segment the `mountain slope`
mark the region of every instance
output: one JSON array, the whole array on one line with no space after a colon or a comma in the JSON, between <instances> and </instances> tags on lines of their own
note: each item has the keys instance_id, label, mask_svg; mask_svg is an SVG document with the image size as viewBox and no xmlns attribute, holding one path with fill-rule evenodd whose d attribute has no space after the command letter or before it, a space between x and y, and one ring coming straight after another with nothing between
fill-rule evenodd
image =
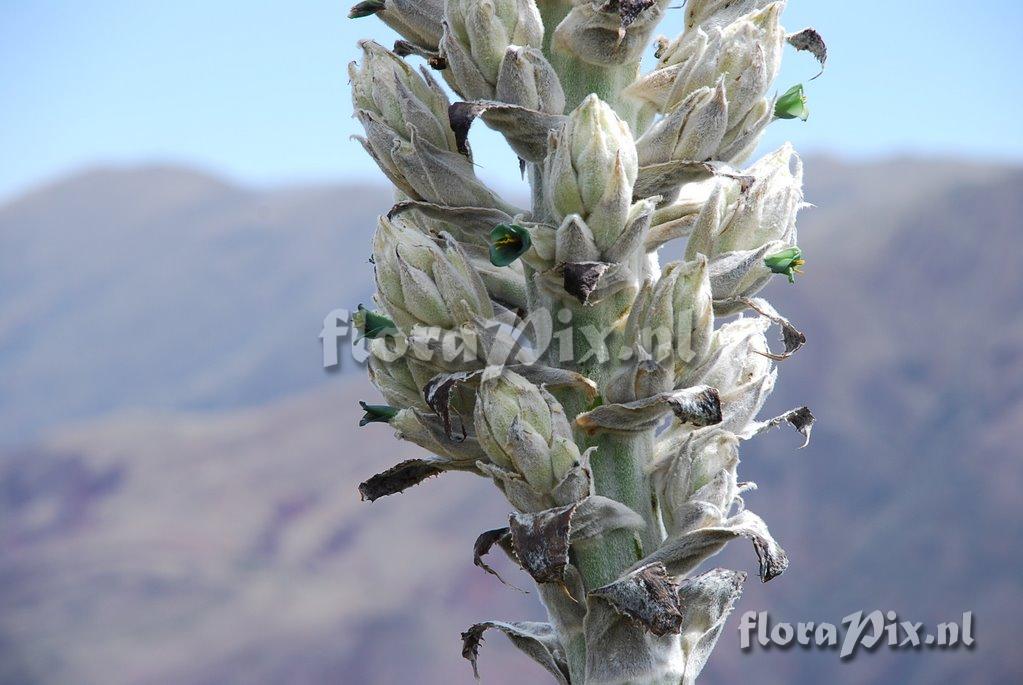
<instances>
[{"instance_id":1,"label":"mountain slope","mask_svg":"<svg viewBox=\"0 0 1023 685\"><path fill-rule=\"evenodd\" d=\"M29 440L39 429L128 407L195 409L254 405L310 387L323 379L317 339L325 314L338 307L352 308L372 291L368 240L379 212L389 206L389 193L381 187L329 187L267 191L245 190L205 175L178 168L101 169L71 177L0 207L0 444Z\"/></svg>"},{"instance_id":2,"label":"mountain slope","mask_svg":"<svg viewBox=\"0 0 1023 685\"><path fill-rule=\"evenodd\" d=\"M772 283L772 301L808 335L808 345L782 368L767 414L808 403L819 419L810 448L797 453L792 434L777 430L743 447L742 476L761 485L746 502L767 520L793 561L786 574L765 586L750 582L704 678L707 683L744 682L755 672L758 683L1016 683L1023 673L1014 642L1023 596L1019 575L1023 509L1016 490L1023 477L1023 277L1016 266L1023 223L1022 171L920 159L859 166L811 158L806 198L820 206L801 215L801 243L810 261L798 285ZM359 502L355 487L365 476L415 452L389 439L386 427L356 428L356 401L371 392L359 376L324 376L318 367L308 386L332 385L262 407L226 413L135 412L46 433L35 445L0 457L0 683L430 683L473 682L459 654L457 632L478 618L537 618L535 597L523 597L472 566L470 548L476 533L502 523L507 509L494 490L468 476L444 476L372 505ZM850 612L895 609L903 619L934 624L975 611L978 643L972 651L871 652L843 662L836 653L797 650L738 652L737 617L747 610L770 610L773 621L839 621ZM497 637L488 641L480 661L485 683L544 682L538 670ZM229 358L241 338L188 318L180 333ZM222 312L248 296L241 278L205 292ZM737 542L714 560L713 564L754 570L753 551ZM277 365L318 363L319 356L279 343ZM269 309L267 329L304 327L283 307ZM330 259L353 260L353 242L367 243L371 223L362 235L357 227ZM299 297L272 279L263 300L301 305ZM196 240L212 263L230 259L235 247ZM111 406L162 406L151 398L130 394L111 398ZM202 379L216 367L199 360L178 375ZM98 312L106 302L95 292L80 303ZM30 385L43 408L51 386ZM162 381L177 388L175 375L158 366ZM119 378L102 378L107 393L117 390ZM502 564L511 582L524 582L521 574ZM18 368L0 353L4 372ZM39 345L33 332L23 346ZM340 303L358 299L341 291ZM300 224L282 215L281 226Z\"/></svg>"}]
</instances>

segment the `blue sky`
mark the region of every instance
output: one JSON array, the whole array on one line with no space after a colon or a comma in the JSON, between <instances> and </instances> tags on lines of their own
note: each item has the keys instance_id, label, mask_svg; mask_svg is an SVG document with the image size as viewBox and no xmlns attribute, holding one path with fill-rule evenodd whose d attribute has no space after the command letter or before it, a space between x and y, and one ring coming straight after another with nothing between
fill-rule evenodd
<instances>
[{"instance_id":1,"label":"blue sky","mask_svg":"<svg viewBox=\"0 0 1023 685\"><path fill-rule=\"evenodd\" d=\"M345 64L357 56L356 39L370 36L390 45L394 36L375 19L346 20L347 2L312 0L302 2L102 0L0 0L0 198L93 163L183 162L257 184L378 177L358 145L347 138L358 130L350 115ZM990 0L974 3L915 0L888 1L790 0L784 23L792 31L812 24L827 38L831 55L827 73L808 86L812 111L810 122L775 122L764 144L770 148L790 138L802 152L827 151L858 158L892 154L955 154L978 158L1023 159L1023 137L1016 122L1023 108L1017 63L1023 6L1018 0ZM517 177L514 161L494 136L480 129L472 135L482 177L501 185ZM789 51L778 87L783 89L816 73L811 57ZM670 36L680 31L683 13L676 9L660 28Z\"/></svg>"}]
</instances>

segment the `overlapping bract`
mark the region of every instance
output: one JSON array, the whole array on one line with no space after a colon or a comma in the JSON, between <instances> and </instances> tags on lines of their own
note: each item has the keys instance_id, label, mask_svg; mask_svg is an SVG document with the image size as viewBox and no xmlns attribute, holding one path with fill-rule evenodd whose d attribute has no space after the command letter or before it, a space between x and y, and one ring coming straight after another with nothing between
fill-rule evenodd
<instances>
[{"instance_id":1,"label":"overlapping bract","mask_svg":"<svg viewBox=\"0 0 1023 685\"><path fill-rule=\"evenodd\" d=\"M415 71L396 53L364 41L362 63L350 67L355 113L367 133L361 142L396 187L398 204L379 223L373 246L377 291L371 345L370 376L390 406L373 407L372 422L388 422L398 435L432 454L403 462L362 484L363 495L374 500L447 470L466 471L492 479L514 509L508 525L481 534L473 554L477 565L494 572L481 558L497 545L537 581L551 625L489 621L466 630L464 653L475 665L482 631L498 628L562 683L694 682L712 649L746 574L717 569L693 576L702 563L736 537L751 540L764 582L782 573L789 562L762 519L746 509L743 495L756 487L738 480L739 444L786 421L808 438L814 417L803 407L766 421L757 418L778 375L775 362L789 357L806 339L757 295L775 273L791 276L806 259L796 243L796 215L803 206L801 162L789 144L743 168L775 114L773 89L787 35L779 23L785 0L689 0L683 35L659 43L656 68L638 76L640 56L669 3L665 0L571 0L557 26L544 26L534 0L453 0L410 3L400 0L368 0L353 8L353 16L377 15L405 37L398 53L424 56L463 101L453 105L428 70ZM545 310L552 320L558 308L606 327L601 333L620 356L596 367L558 359L542 348L537 327L520 330L531 364L496 357L494 326L515 326ZM533 207L518 211L477 179L466 136L476 117L504 135L531 175ZM599 588L583 573L581 560L614 534L636 554ZM623 485L595 479L591 460L616 441L628 441L639 479ZM604 96L581 93L576 79L598 79L606 74ZM772 353L766 335L774 324L782 328L785 352ZM632 508L606 494L639 488ZM660 248L670 250L675 260L660 267ZM461 354L437 358L448 347Z\"/></svg>"}]
</instances>

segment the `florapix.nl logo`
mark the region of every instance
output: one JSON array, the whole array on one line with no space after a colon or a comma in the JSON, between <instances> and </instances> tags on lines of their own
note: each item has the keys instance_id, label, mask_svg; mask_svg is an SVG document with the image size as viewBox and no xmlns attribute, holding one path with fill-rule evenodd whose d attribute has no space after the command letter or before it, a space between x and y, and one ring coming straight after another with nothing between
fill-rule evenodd
<instances>
[{"instance_id":1,"label":"florapix.nl logo","mask_svg":"<svg viewBox=\"0 0 1023 685\"><path fill-rule=\"evenodd\" d=\"M806 621L794 623L783 621L773 621L767 612L748 611L743 614L738 625L741 650L801 647L805 649L837 650L841 659L850 659L861 649L871 651L882 647L895 650L956 649L971 649L975 643L974 631L975 627L973 612L963 612L961 620L940 622L932 630L923 622L901 619L895 611L874 610L869 612L859 611L845 616L839 623Z\"/></svg>"}]
</instances>

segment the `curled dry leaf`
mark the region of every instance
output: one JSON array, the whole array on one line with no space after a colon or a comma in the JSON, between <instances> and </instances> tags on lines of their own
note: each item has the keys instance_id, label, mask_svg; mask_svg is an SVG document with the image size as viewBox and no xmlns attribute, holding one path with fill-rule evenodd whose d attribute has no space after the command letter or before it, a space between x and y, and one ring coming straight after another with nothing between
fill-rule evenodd
<instances>
[{"instance_id":1,"label":"curled dry leaf","mask_svg":"<svg viewBox=\"0 0 1023 685\"><path fill-rule=\"evenodd\" d=\"M486 621L475 624L462 633L463 646L462 656L472 664L474 675L479 681L478 661L479 649L485 632L489 629L497 629L506 635L516 647L543 667L562 685L569 685L568 668L563 647L558 639L557 631L550 624L534 622L518 622Z\"/></svg>"},{"instance_id":2,"label":"curled dry leaf","mask_svg":"<svg viewBox=\"0 0 1023 685\"><path fill-rule=\"evenodd\" d=\"M669 574L663 563L654 563L636 569L607 585L591 591L590 595L604 599L619 613L642 624L653 634L659 636L680 632L683 620L682 607L679 600L677 583Z\"/></svg>"},{"instance_id":3,"label":"curled dry leaf","mask_svg":"<svg viewBox=\"0 0 1023 685\"><path fill-rule=\"evenodd\" d=\"M817 60L821 67L821 71L812 78L817 78L824 70L827 57L827 49L826 44L819 32L809 27L785 37L787 42L797 50L810 52Z\"/></svg>"},{"instance_id":4,"label":"curled dry leaf","mask_svg":"<svg viewBox=\"0 0 1023 685\"><path fill-rule=\"evenodd\" d=\"M753 424L739 436L747 439L787 422L805 438L799 449L805 448L809 444L811 432L816 419L808 407L804 406L788 411L771 419Z\"/></svg>"},{"instance_id":5,"label":"curled dry leaf","mask_svg":"<svg viewBox=\"0 0 1023 685\"><path fill-rule=\"evenodd\" d=\"M620 18L621 26L623 29L627 28L646 10L653 6L656 0L606 0L602 8L602 11L608 12L617 10Z\"/></svg>"},{"instance_id":6,"label":"curled dry leaf","mask_svg":"<svg viewBox=\"0 0 1023 685\"><path fill-rule=\"evenodd\" d=\"M696 427L704 427L720 423L722 418L720 399L717 390L708 386L695 386L688 388L661 393L648 398L622 404L606 404L578 416L575 423L582 429L591 433L599 430L614 431L640 431L655 427L670 410L681 421Z\"/></svg>"},{"instance_id":7,"label":"curled dry leaf","mask_svg":"<svg viewBox=\"0 0 1023 685\"><path fill-rule=\"evenodd\" d=\"M657 562L663 563L672 575L686 575L706 559L721 551L728 542L738 537L744 537L752 542L758 558L760 577L765 583L784 572L788 565L787 555L773 538L763 520L747 509L718 525L701 528L668 539L654 552L635 564L633 569Z\"/></svg>"},{"instance_id":8,"label":"curled dry leaf","mask_svg":"<svg viewBox=\"0 0 1023 685\"><path fill-rule=\"evenodd\" d=\"M562 268L564 277L563 286L566 292L577 299L581 303L585 305L590 303L590 298L596 290L603 275L612 265L602 262L565 263Z\"/></svg>"},{"instance_id":9,"label":"curled dry leaf","mask_svg":"<svg viewBox=\"0 0 1023 685\"><path fill-rule=\"evenodd\" d=\"M504 584L525 594L529 592L506 581L499 573L486 563L483 559L491 550L495 544L499 545L511 559L517 561L511 543L511 536L509 527L505 527L486 531L480 534L474 544L473 551L473 561L474 565L493 575Z\"/></svg>"},{"instance_id":10,"label":"curled dry leaf","mask_svg":"<svg viewBox=\"0 0 1023 685\"><path fill-rule=\"evenodd\" d=\"M647 524L639 514L624 504L603 496L593 495L564 506L533 512L511 514L509 527L512 552L524 569L539 583L563 583L566 569L569 563L568 552L571 543L592 538L612 530L623 529L637 531L644 529ZM486 539L491 545L504 539L495 531L488 531L495 540Z\"/></svg>"},{"instance_id":11,"label":"curled dry leaf","mask_svg":"<svg viewBox=\"0 0 1023 685\"><path fill-rule=\"evenodd\" d=\"M423 459L411 459L402 462L380 473L373 476L359 485L359 491L362 499L372 501L381 497L399 493L423 481L432 476L439 475L444 469L438 465L444 463L439 460Z\"/></svg>"},{"instance_id":12,"label":"curled dry leaf","mask_svg":"<svg viewBox=\"0 0 1023 685\"><path fill-rule=\"evenodd\" d=\"M464 155L469 153L467 142L468 133L474 120L481 115L489 126L503 134L512 148L521 159L535 163L542 162L547 153L548 140L550 132L560 127L566 116L550 114L507 103L485 100L486 101L454 102L449 108L450 125L455 134L458 148Z\"/></svg>"},{"instance_id":13,"label":"curled dry leaf","mask_svg":"<svg viewBox=\"0 0 1023 685\"><path fill-rule=\"evenodd\" d=\"M461 371L459 372L440 374L430 379L423 390L424 399L428 406L442 419L445 433L448 438L452 438L451 406L451 392L460 384L478 375L480 371ZM459 416L463 440L467 437L467 433L464 419Z\"/></svg>"},{"instance_id":14,"label":"curled dry leaf","mask_svg":"<svg viewBox=\"0 0 1023 685\"><path fill-rule=\"evenodd\" d=\"M525 570L539 583L562 582L567 564L570 541L571 521L578 505L574 503L569 505L534 513L512 513L509 525L514 551Z\"/></svg>"},{"instance_id":15,"label":"curled dry leaf","mask_svg":"<svg viewBox=\"0 0 1023 685\"><path fill-rule=\"evenodd\" d=\"M781 361L788 358L802 347L807 342L804 334L793 326L786 318L781 315L765 300L761 298L741 298L740 301L781 328L784 351L780 353L773 353L769 351L759 353L776 361Z\"/></svg>"},{"instance_id":16,"label":"curled dry leaf","mask_svg":"<svg viewBox=\"0 0 1023 685\"><path fill-rule=\"evenodd\" d=\"M567 547L572 542L588 539L615 529L642 530L646 524L639 514L624 504L603 496L590 496L569 505L536 513L514 514L511 519L516 522L517 537L513 535L511 526L486 531L478 536L473 549L474 565L495 576L505 585L526 593L506 581L482 559L498 544L511 559L524 566L520 553L529 559L529 571L554 580L537 582L563 582L567 561Z\"/></svg>"}]
</instances>

